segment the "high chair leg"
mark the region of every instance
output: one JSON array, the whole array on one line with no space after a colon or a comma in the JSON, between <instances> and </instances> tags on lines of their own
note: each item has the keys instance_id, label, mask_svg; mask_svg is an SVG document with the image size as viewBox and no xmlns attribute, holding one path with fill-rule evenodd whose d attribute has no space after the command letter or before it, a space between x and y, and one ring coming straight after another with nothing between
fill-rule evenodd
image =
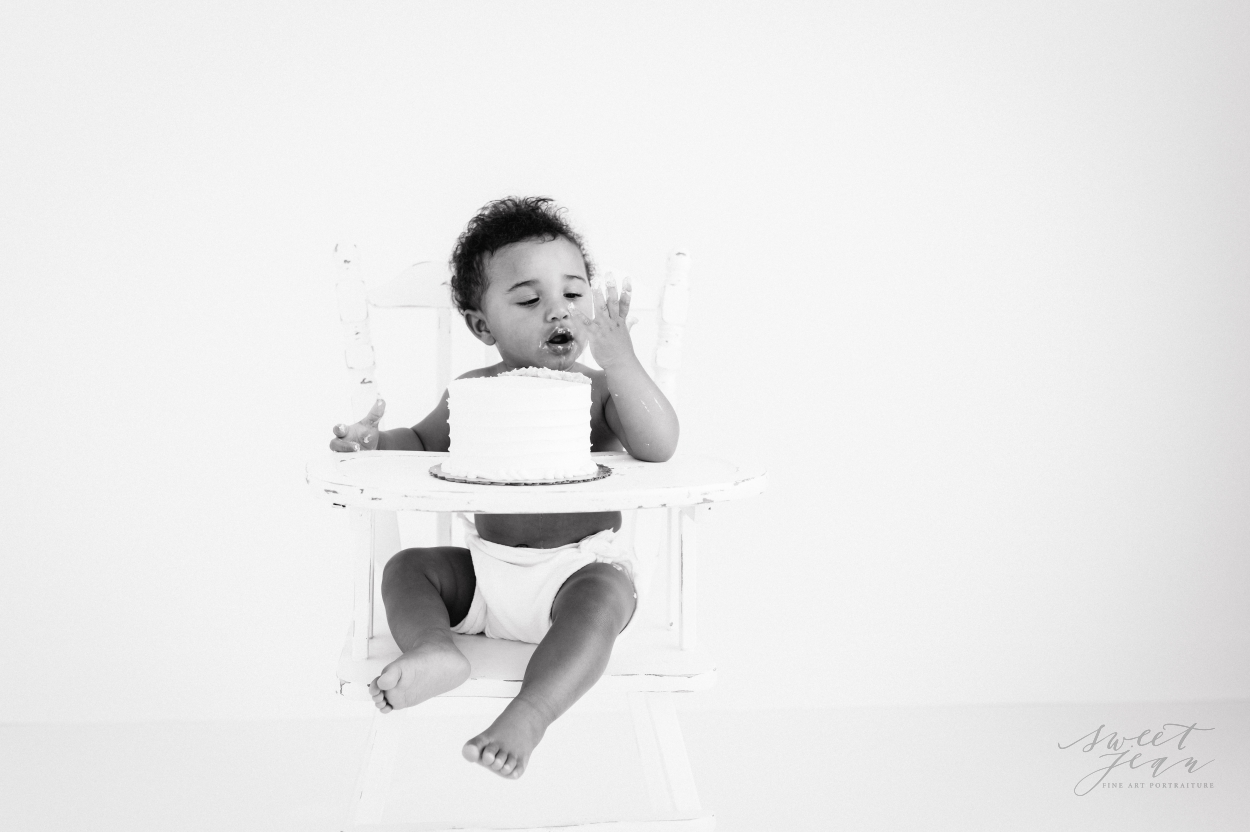
<instances>
[{"instance_id":1,"label":"high chair leg","mask_svg":"<svg viewBox=\"0 0 1250 833\"><path fill-rule=\"evenodd\" d=\"M701 808L671 692L630 692L628 698L648 791L653 812L670 820L699 818Z\"/></svg>"},{"instance_id":2,"label":"high chair leg","mask_svg":"<svg viewBox=\"0 0 1250 833\"><path fill-rule=\"evenodd\" d=\"M381 824L398 749L399 731L399 721L377 712L373 717L353 797L350 815L354 826Z\"/></svg>"}]
</instances>

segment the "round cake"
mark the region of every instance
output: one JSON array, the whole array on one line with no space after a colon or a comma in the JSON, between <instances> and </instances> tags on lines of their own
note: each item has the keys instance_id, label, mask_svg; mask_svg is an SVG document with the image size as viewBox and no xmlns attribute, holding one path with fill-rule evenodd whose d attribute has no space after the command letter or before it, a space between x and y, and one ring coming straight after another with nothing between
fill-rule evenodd
<instances>
[{"instance_id":1,"label":"round cake","mask_svg":"<svg viewBox=\"0 0 1250 833\"><path fill-rule=\"evenodd\" d=\"M590 456L591 380L583 374L538 368L520 368L496 376L452 380L449 386L450 457L441 465L444 475L500 482L547 482L582 479L596 475L599 469Z\"/></svg>"}]
</instances>

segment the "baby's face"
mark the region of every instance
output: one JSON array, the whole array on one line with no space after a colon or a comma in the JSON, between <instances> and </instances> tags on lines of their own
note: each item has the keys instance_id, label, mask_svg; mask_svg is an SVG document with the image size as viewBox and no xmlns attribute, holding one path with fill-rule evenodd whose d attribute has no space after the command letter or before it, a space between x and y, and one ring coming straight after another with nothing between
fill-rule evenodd
<instances>
[{"instance_id":1,"label":"baby's face","mask_svg":"<svg viewBox=\"0 0 1250 833\"><path fill-rule=\"evenodd\" d=\"M469 325L478 333L483 325L493 337L503 359L509 368L534 366L568 370L588 345L579 323L568 307L571 302L587 317L592 316L592 304L585 264L579 248L565 237L552 240L527 240L505 246L487 257L483 267L489 281L482 298L480 314L483 323Z\"/></svg>"}]
</instances>

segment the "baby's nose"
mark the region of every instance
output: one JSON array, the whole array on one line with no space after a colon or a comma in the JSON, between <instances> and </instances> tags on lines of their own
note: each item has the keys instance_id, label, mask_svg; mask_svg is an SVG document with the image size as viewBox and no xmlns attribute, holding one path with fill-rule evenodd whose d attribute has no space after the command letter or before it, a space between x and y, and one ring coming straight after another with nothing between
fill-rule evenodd
<instances>
[{"instance_id":1,"label":"baby's nose","mask_svg":"<svg viewBox=\"0 0 1250 833\"><path fill-rule=\"evenodd\" d=\"M561 301L559 302L554 302L547 308L547 319L553 321L563 320L569 318L569 310L566 302Z\"/></svg>"}]
</instances>

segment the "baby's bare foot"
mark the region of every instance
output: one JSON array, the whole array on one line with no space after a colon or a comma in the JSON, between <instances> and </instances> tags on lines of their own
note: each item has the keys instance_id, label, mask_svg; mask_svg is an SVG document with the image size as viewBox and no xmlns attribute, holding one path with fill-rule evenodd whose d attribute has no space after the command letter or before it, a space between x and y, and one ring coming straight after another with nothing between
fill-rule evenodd
<instances>
[{"instance_id":1,"label":"baby's bare foot","mask_svg":"<svg viewBox=\"0 0 1250 833\"><path fill-rule=\"evenodd\" d=\"M467 760L479 763L504 777L519 778L523 773L531 753L543 736L550 722L532 705L518 697L513 700L487 730L468 741L461 751Z\"/></svg>"},{"instance_id":2,"label":"baby's bare foot","mask_svg":"<svg viewBox=\"0 0 1250 833\"><path fill-rule=\"evenodd\" d=\"M455 688L467 680L471 669L469 661L450 640L438 639L418 645L384 667L382 673L367 687L375 704L383 713L411 706Z\"/></svg>"}]
</instances>

